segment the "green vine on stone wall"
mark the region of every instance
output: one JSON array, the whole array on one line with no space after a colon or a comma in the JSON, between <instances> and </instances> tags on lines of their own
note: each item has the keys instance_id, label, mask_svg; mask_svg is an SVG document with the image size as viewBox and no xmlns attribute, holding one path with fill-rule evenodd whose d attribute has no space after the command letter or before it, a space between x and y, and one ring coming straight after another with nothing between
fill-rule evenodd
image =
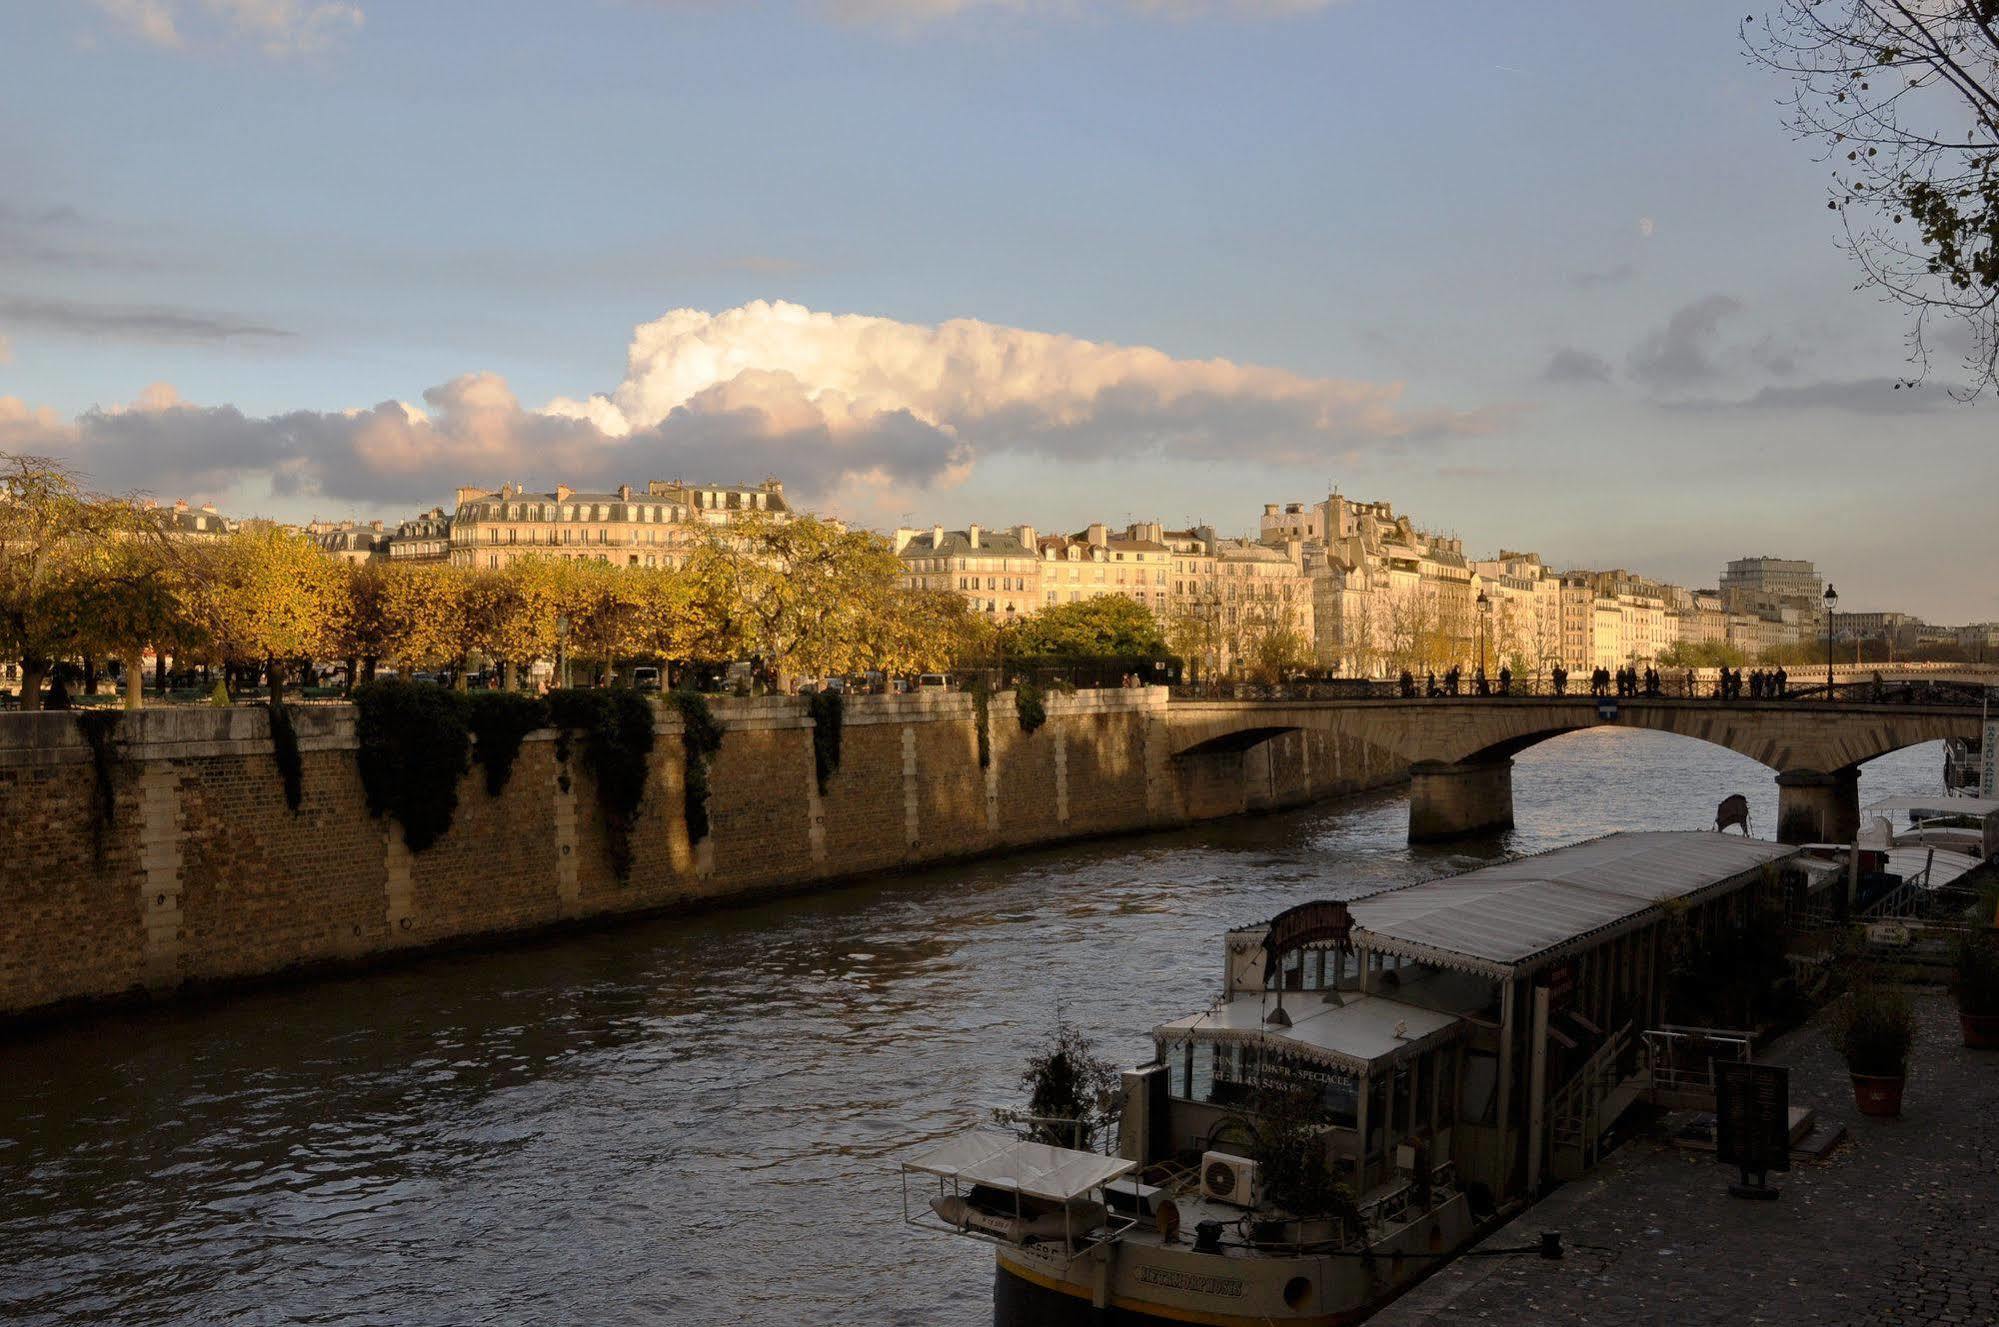
<instances>
[{"instance_id":1,"label":"green vine on stone wall","mask_svg":"<svg viewBox=\"0 0 1999 1327\"><path fill-rule=\"evenodd\" d=\"M302 758L296 730L288 709L280 698L272 697L268 709L274 757L288 808L295 814L299 811L302 800Z\"/></svg>"},{"instance_id":2,"label":"green vine on stone wall","mask_svg":"<svg viewBox=\"0 0 1999 1327\"><path fill-rule=\"evenodd\" d=\"M825 796L831 775L839 769L841 759L844 708L843 692L825 689L808 697L807 708L814 722L813 736L816 780L819 793Z\"/></svg>"},{"instance_id":3,"label":"green vine on stone wall","mask_svg":"<svg viewBox=\"0 0 1999 1327\"><path fill-rule=\"evenodd\" d=\"M710 795L708 768L710 760L720 749L725 729L713 716L704 697L690 690L676 690L670 694L683 722L684 814L690 845L698 843L708 835L710 828L707 806Z\"/></svg>"},{"instance_id":4,"label":"green vine on stone wall","mask_svg":"<svg viewBox=\"0 0 1999 1327\"><path fill-rule=\"evenodd\" d=\"M413 854L425 850L449 828L457 805L458 782L467 768L470 737L465 696L435 684L386 679L360 685L353 691L357 710L358 765L369 810L374 815L392 814L403 827L405 845Z\"/></svg>"},{"instance_id":5,"label":"green vine on stone wall","mask_svg":"<svg viewBox=\"0 0 1999 1327\"><path fill-rule=\"evenodd\" d=\"M1022 733L1031 735L1045 724L1047 718L1044 688L1032 678L1023 678L1017 685L1015 694L1016 714Z\"/></svg>"},{"instance_id":6,"label":"green vine on stone wall","mask_svg":"<svg viewBox=\"0 0 1999 1327\"><path fill-rule=\"evenodd\" d=\"M498 796L505 788L525 737L538 729L549 726L549 708L541 698L506 691L481 691L469 695L468 723L475 740L472 754L474 761L483 767L488 796ZM565 764L568 752L566 742L562 754Z\"/></svg>"},{"instance_id":7,"label":"green vine on stone wall","mask_svg":"<svg viewBox=\"0 0 1999 1327\"><path fill-rule=\"evenodd\" d=\"M630 837L644 792L654 740L654 715L651 705L634 689L622 686L602 689L569 689L553 691L548 695L548 712L556 727L582 732L584 761L592 774L606 822L608 849L614 871L620 881L628 880L633 859Z\"/></svg>"},{"instance_id":8,"label":"green vine on stone wall","mask_svg":"<svg viewBox=\"0 0 1999 1327\"><path fill-rule=\"evenodd\" d=\"M974 679L969 689L973 699L977 740L978 764L983 769L991 766L991 745L989 721L990 691L986 679L981 676Z\"/></svg>"},{"instance_id":9,"label":"green vine on stone wall","mask_svg":"<svg viewBox=\"0 0 1999 1327\"><path fill-rule=\"evenodd\" d=\"M105 839L112 824L115 810L115 786L112 773L113 756L111 746L115 731L123 716L122 710L77 710L73 719L91 751L94 777L92 799L92 840L94 865L102 867Z\"/></svg>"}]
</instances>

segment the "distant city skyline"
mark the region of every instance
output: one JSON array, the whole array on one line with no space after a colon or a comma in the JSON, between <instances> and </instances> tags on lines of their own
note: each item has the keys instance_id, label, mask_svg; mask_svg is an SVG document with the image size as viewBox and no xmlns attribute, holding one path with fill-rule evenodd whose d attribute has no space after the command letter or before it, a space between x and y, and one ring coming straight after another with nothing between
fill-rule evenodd
<instances>
[{"instance_id":1,"label":"distant city skyline","mask_svg":"<svg viewBox=\"0 0 1999 1327\"><path fill-rule=\"evenodd\" d=\"M101 0L0 15L16 73L0 96L0 448L60 454L105 488L214 501L233 514L403 520L471 485L784 479L796 502L872 526L1164 521L1252 533L1262 502L1384 498L1479 553L1531 548L1556 566L1626 567L1687 586L1712 586L1728 559L1764 554L1813 560L1851 608L1908 611L1940 623L1999 619L1999 525L1989 513L1999 406L1950 403L1940 381L1901 392L1903 316L1857 292L1824 203L1825 171L1778 124L1780 85L1740 56L1736 8L1704 3L1576 21L1551 4L1469 12L1428 3L1011 3L940 0L578 6Z\"/></svg>"}]
</instances>

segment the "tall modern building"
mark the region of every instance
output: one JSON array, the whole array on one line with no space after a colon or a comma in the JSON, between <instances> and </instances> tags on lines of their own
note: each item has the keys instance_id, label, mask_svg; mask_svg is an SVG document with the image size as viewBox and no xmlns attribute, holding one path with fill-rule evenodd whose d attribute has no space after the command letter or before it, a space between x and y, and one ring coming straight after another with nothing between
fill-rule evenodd
<instances>
[{"instance_id":1,"label":"tall modern building","mask_svg":"<svg viewBox=\"0 0 1999 1327\"><path fill-rule=\"evenodd\" d=\"M1736 559L1729 562L1720 580L1720 590L1733 608L1738 597L1746 602L1759 598L1775 601L1810 601L1816 608L1823 594L1824 582L1811 561L1760 556Z\"/></svg>"}]
</instances>

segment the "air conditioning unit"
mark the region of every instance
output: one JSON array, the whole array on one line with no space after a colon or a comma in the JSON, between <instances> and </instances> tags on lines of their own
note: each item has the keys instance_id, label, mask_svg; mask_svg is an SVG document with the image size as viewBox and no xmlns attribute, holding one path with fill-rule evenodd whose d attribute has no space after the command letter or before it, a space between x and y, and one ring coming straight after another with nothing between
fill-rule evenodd
<instances>
[{"instance_id":1,"label":"air conditioning unit","mask_svg":"<svg viewBox=\"0 0 1999 1327\"><path fill-rule=\"evenodd\" d=\"M1203 1154L1201 1170L1203 1196L1214 1201L1247 1208L1255 1206L1261 1196L1256 1162L1227 1153L1211 1151Z\"/></svg>"}]
</instances>

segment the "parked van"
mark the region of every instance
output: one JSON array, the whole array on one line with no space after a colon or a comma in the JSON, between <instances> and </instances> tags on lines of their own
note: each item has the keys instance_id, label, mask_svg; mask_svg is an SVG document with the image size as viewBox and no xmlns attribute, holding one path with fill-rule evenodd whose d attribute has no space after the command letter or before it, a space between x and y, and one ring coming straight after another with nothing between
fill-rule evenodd
<instances>
[{"instance_id":1,"label":"parked van","mask_svg":"<svg viewBox=\"0 0 1999 1327\"><path fill-rule=\"evenodd\" d=\"M935 689L947 689L949 685L949 679L947 675L939 673L927 673L921 675L918 680L918 689L922 690Z\"/></svg>"}]
</instances>

